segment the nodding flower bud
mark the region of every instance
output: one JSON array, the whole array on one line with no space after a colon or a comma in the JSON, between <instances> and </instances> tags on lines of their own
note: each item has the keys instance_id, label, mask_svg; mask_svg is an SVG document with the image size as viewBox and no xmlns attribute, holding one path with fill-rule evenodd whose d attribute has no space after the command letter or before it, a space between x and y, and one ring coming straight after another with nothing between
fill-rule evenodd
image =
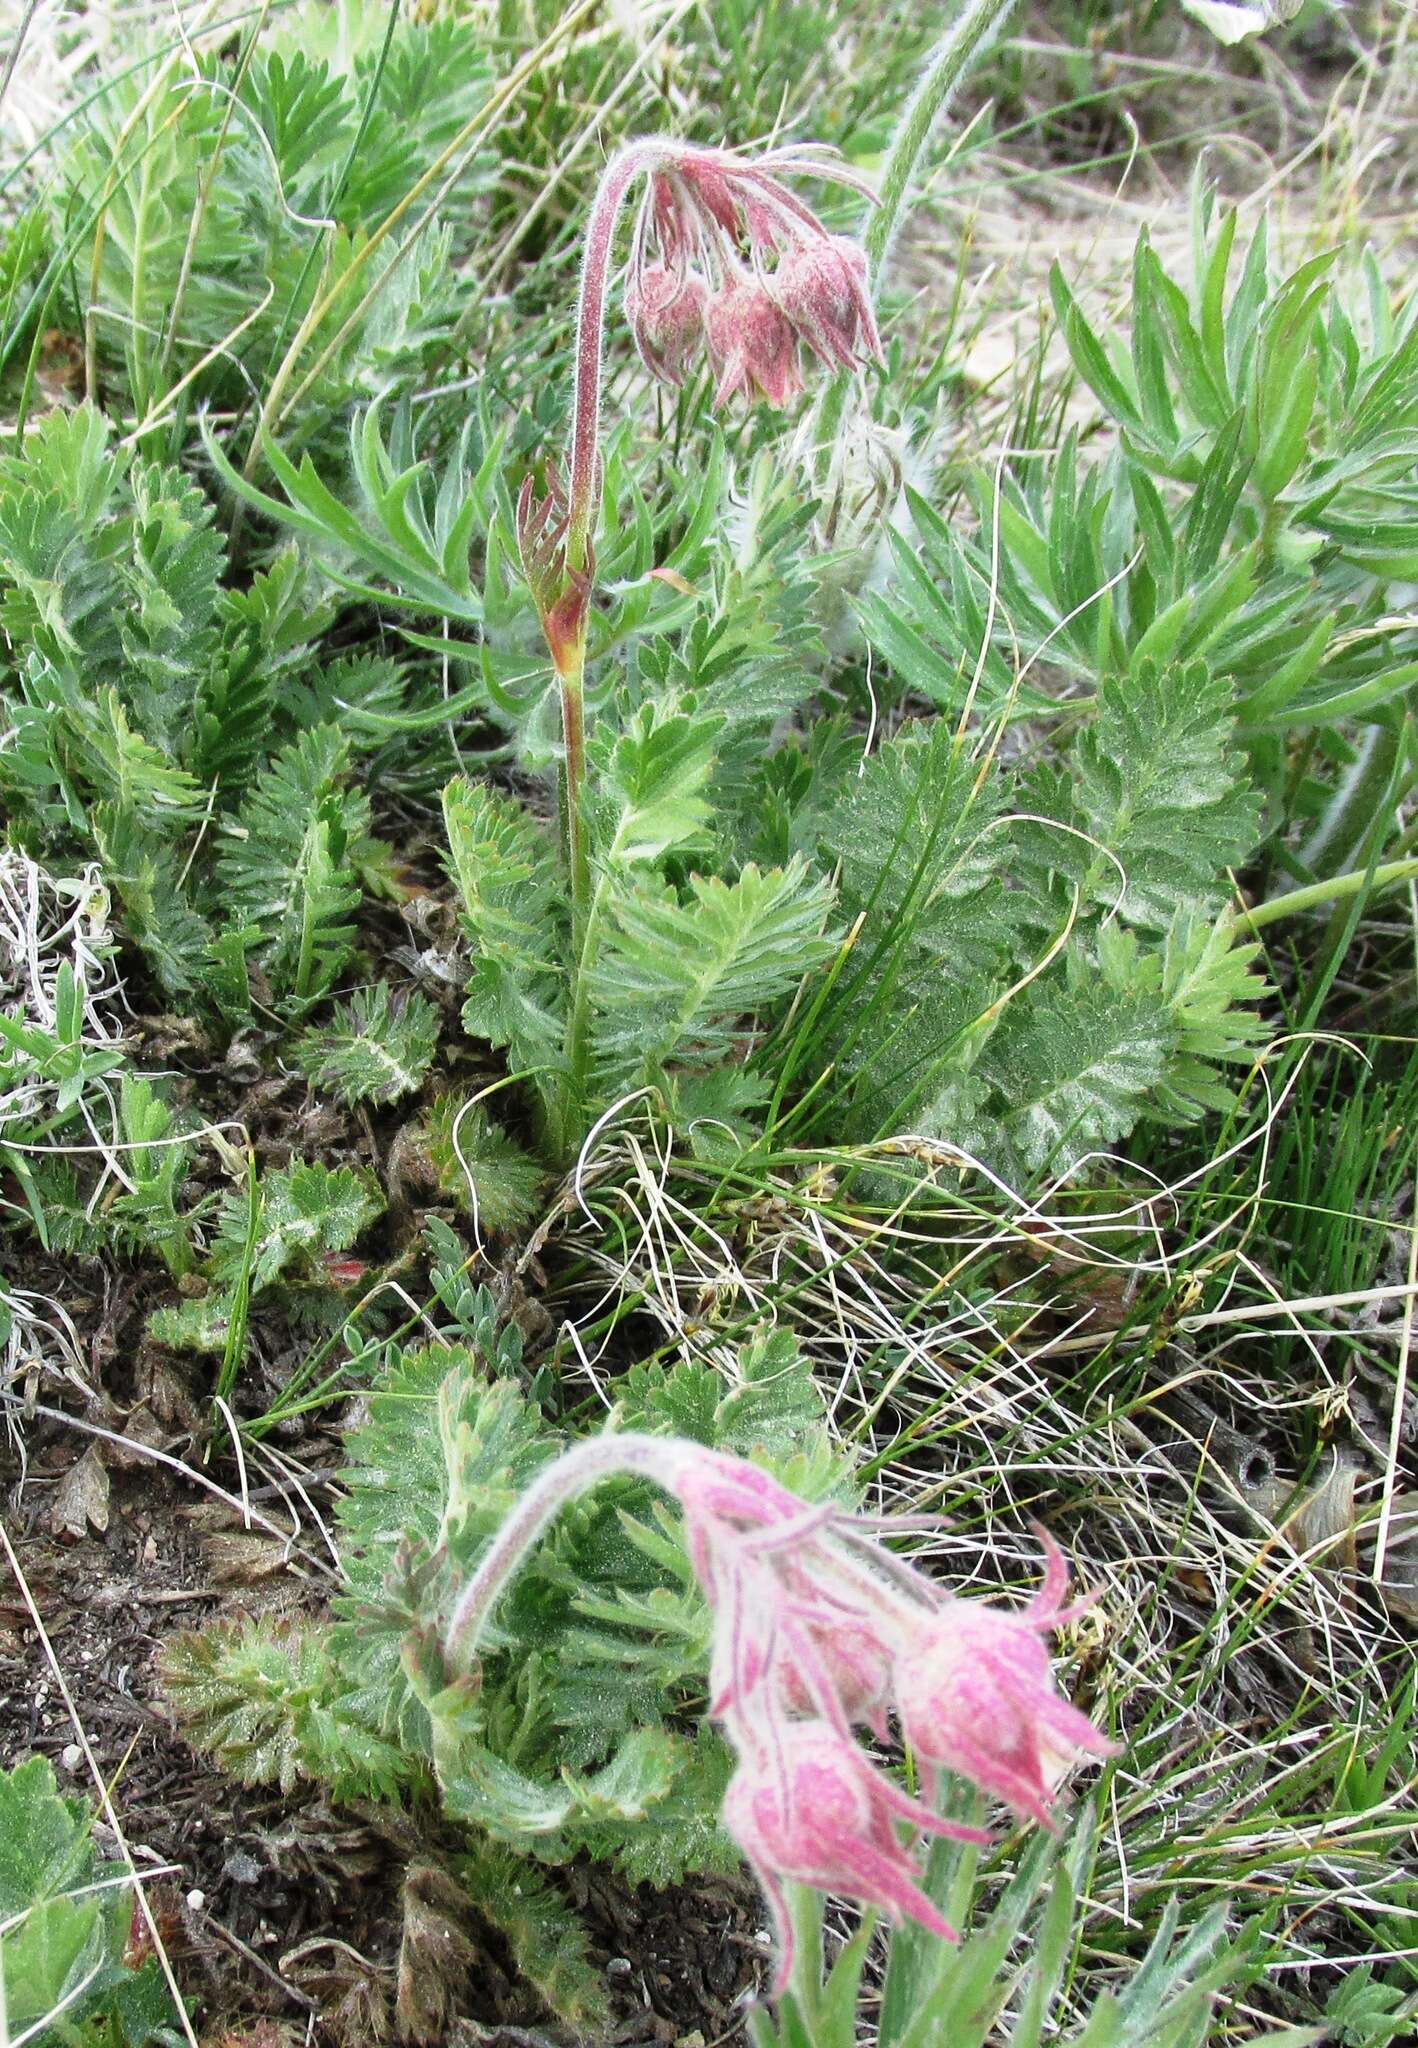
<instances>
[{"instance_id":1,"label":"nodding flower bud","mask_svg":"<svg viewBox=\"0 0 1418 2048\"><path fill-rule=\"evenodd\" d=\"M751 400L760 396L779 408L802 391L796 330L764 284L745 276L731 281L710 300L705 325L710 354L719 378L713 399L718 406L739 392Z\"/></svg>"},{"instance_id":2,"label":"nodding flower bud","mask_svg":"<svg viewBox=\"0 0 1418 2048\"><path fill-rule=\"evenodd\" d=\"M747 1747L726 1792L722 1812L724 1826L738 1844L762 1886L773 1917L778 1944L778 1967L772 1995L781 1993L792 1972L794 1933L783 1885L793 1881L881 1908L895 1922L908 1916L948 1940L957 1935L919 1885L919 1871L898 1838L894 1824L901 1818L924 1830L976 1841L989 1839L981 1831L956 1828L898 1790L857 1745L821 1721L782 1723Z\"/></svg>"},{"instance_id":3,"label":"nodding flower bud","mask_svg":"<svg viewBox=\"0 0 1418 2048\"><path fill-rule=\"evenodd\" d=\"M882 352L867 289L865 255L859 244L843 236L825 235L801 238L784 256L773 278L774 291L785 314L808 347L829 367L851 367L866 359L881 360Z\"/></svg>"},{"instance_id":4,"label":"nodding flower bud","mask_svg":"<svg viewBox=\"0 0 1418 2048\"><path fill-rule=\"evenodd\" d=\"M648 370L677 388L696 349L703 344L706 289L702 279L687 269L679 270L653 262L632 276L626 288L625 303L636 346Z\"/></svg>"},{"instance_id":5,"label":"nodding flower bud","mask_svg":"<svg viewBox=\"0 0 1418 2048\"><path fill-rule=\"evenodd\" d=\"M1046 1538L1046 1582L1025 1611L1013 1613L954 1599L919 1634L913 1655L896 1674L896 1702L903 1734L921 1762L958 1772L1023 1814L1050 1825L1053 1796L1062 1775L1085 1756L1108 1757L1116 1747L1055 1690L1044 1635L1070 1616L1062 1605L1067 1570L1058 1548Z\"/></svg>"}]
</instances>

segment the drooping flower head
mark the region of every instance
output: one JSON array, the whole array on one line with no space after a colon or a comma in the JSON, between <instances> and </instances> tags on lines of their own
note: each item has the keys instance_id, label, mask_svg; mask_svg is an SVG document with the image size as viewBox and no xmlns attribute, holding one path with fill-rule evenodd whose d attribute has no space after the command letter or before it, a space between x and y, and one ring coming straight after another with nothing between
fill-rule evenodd
<instances>
[{"instance_id":1,"label":"drooping flower head","mask_svg":"<svg viewBox=\"0 0 1418 2048\"><path fill-rule=\"evenodd\" d=\"M793 1924L783 1887L793 1881L881 1908L896 1922L908 1916L948 1940L957 1934L919 1885L919 1871L897 1836L896 1822L906 1821L919 1830L980 1842L989 1839L983 1832L950 1824L899 1790L886 1775L872 1766L859 1746L820 1720L792 1720L747 1742L725 1796L721 1818L765 1890L777 1937L777 1967L772 1996L786 1987L794 1959Z\"/></svg>"},{"instance_id":2,"label":"drooping flower head","mask_svg":"<svg viewBox=\"0 0 1418 2048\"><path fill-rule=\"evenodd\" d=\"M634 1472L672 1493L683 1511L687 1554L713 1615L709 1705L738 1757L722 1817L764 1886L778 1938L778 1991L792 1964L792 1926L783 1887L796 1882L831 1891L950 1935L897 1828L983 1840L907 1796L869 1757L851 1731L863 1722L885 1735L890 1711L933 1782L937 1766L958 1771L985 1791L1046 1822L1058 1777L1082 1757L1110 1755L1114 1747L1054 1688L1044 1636L1079 1610L1064 1606L1067 1575L1061 1553L1047 1536L1045 1584L1026 1610L1013 1614L955 1597L880 1539L921 1525L921 1518L874 1519L828 1501L809 1503L751 1461L682 1441L628 1433L585 1440L534 1480L465 1589L447 1631L447 1660L465 1664L505 1578L564 1502L611 1472Z\"/></svg>"},{"instance_id":3,"label":"drooping flower head","mask_svg":"<svg viewBox=\"0 0 1418 2048\"><path fill-rule=\"evenodd\" d=\"M625 300L642 359L655 374L676 385L681 379L693 344L702 345L716 374L714 402L721 405L738 394L782 407L802 390L800 343L830 367L853 367L882 354L867 289L864 253L856 243L831 233L784 180L807 175L864 188L829 152L807 146L749 156L729 150L666 146L666 157L651 180L635 226Z\"/></svg>"},{"instance_id":4,"label":"drooping flower head","mask_svg":"<svg viewBox=\"0 0 1418 2048\"><path fill-rule=\"evenodd\" d=\"M861 245L844 236L831 235L799 241L780 262L775 280L778 301L804 343L829 367L851 367L864 357L880 357L881 349L866 284L866 257Z\"/></svg>"},{"instance_id":5,"label":"drooping flower head","mask_svg":"<svg viewBox=\"0 0 1418 2048\"><path fill-rule=\"evenodd\" d=\"M833 367L855 367L882 356L858 245L831 233L787 181L808 178L848 186L870 197L870 189L824 147L808 144L751 154L652 137L628 144L605 168L588 223L579 296L569 475L564 497L550 481L545 498L528 491L518 507L521 554L559 674L576 692L585 651L601 485L599 451L603 341L619 214L636 182L644 182L625 272L625 308L640 357L654 377L677 387L701 357L714 371L713 401L721 406L737 396L784 406L802 390L801 349Z\"/></svg>"},{"instance_id":6,"label":"drooping flower head","mask_svg":"<svg viewBox=\"0 0 1418 2048\"><path fill-rule=\"evenodd\" d=\"M697 350L704 346L706 290L703 280L688 270L676 270L661 262L647 263L626 282L625 304L636 346L647 368L665 383L678 387Z\"/></svg>"},{"instance_id":7,"label":"drooping flower head","mask_svg":"<svg viewBox=\"0 0 1418 2048\"><path fill-rule=\"evenodd\" d=\"M1044 1637L1079 1610L1063 1606L1068 1571L1057 1545L1041 1531L1046 1553L1045 1581L1027 1609L1014 1614L971 1601L951 1599L923 1632L914 1655L898 1666L896 1701L903 1733L918 1758L931 1768L943 1767L965 1776L1024 1815L1051 1826L1054 1795L1061 1776L1084 1756L1109 1757L1115 1749L1080 1711L1056 1693Z\"/></svg>"},{"instance_id":8,"label":"drooping flower head","mask_svg":"<svg viewBox=\"0 0 1418 2048\"><path fill-rule=\"evenodd\" d=\"M729 280L709 302L705 325L707 348L718 378L713 396L718 405L739 393L751 400L761 397L774 406L783 407L803 389L799 358L799 334L766 284L746 274Z\"/></svg>"}]
</instances>

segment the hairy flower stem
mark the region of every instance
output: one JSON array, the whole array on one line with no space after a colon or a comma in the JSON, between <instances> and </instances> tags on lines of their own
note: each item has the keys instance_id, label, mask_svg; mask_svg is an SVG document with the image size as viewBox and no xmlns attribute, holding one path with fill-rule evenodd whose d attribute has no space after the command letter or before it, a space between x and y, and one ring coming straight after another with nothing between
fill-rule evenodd
<instances>
[{"instance_id":1,"label":"hairy flower stem","mask_svg":"<svg viewBox=\"0 0 1418 2048\"><path fill-rule=\"evenodd\" d=\"M647 1477L673 1494L684 1460L674 1441L634 1432L587 1438L543 1469L508 1515L458 1600L445 1633L445 1654L452 1668L472 1669L480 1637L503 1588L561 1508L612 1474L629 1474Z\"/></svg>"},{"instance_id":2,"label":"hairy flower stem","mask_svg":"<svg viewBox=\"0 0 1418 2048\"><path fill-rule=\"evenodd\" d=\"M615 231L621 207L635 179L667 153L662 143L641 141L627 145L611 161L601 179L588 225L579 289L566 552L567 568L574 575L586 570L600 510L601 470L599 447L605 307Z\"/></svg>"},{"instance_id":3,"label":"hairy flower stem","mask_svg":"<svg viewBox=\"0 0 1418 2048\"><path fill-rule=\"evenodd\" d=\"M591 896L589 910L581 930L576 936L575 966L565 1045L567 1065L570 1118L577 1119L586 1100L590 1073L591 1037L590 976L598 953L605 917L607 879L604 874ZM566 1135L573 1139L580 1124L573 1124Z\"/></svg>"},{"instance_id":4,"label":"hairy flower stem","mask_svg":"<svg viewBox=\"0 0 1418 2048\"><path fill-rule=\"evenodd\" d=\"M584 692L590 572L601 503L602 469L599 446L605 307L616 225L623 202L635 178L663 153L662 146L644 142L628 145L611 161L600 183L588 227L579 291L565 565L570 579L585 579L585 595L572 631L563 644L552 647L560 688L563 733L562 818L570 878L574 958L579 986L590 901L591 877L584 804L585 756Z\"/></svg>"},{"instance_id":5,"label":"hairy flower stem","mask_svg":"<svg viewBox=\"0 0 1418 2048\"><path fill-rule=\"evenodd\" d=\"M921 162L935 127L949 100L1000 32L1015 5L1015 0L964 0L952 24L935 47L896 128L884 166L878 202L869 219L863 238L867 261L868 288L874 305L878 302L885 265L916 188ZM822 398L816 435L818 487L826 486L840 434L851 378L843 371L833 379Z\"/></svg>"},{"instance_id":6,"label":"hairy flower stem","mask_svg":"<svg viewBox=\"0 0 1418 2048\"><path fill-rule=\"evenodd\" d=\"M590 867L583 794L585 773L584 691L585 637L583 630L568 653L566 667L558 666L563 735L563 755L560 791L563 835L571 885L574 957L579 962L583 944L590 897Z\"/></svg>"}]
</instances>

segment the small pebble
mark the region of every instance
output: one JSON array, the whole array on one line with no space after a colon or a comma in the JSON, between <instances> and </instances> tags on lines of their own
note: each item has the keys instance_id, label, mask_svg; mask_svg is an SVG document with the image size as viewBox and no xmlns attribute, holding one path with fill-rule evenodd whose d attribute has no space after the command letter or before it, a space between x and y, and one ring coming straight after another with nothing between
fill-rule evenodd
<instances>
[{"instance_id":1,"label":"small pebble","mask_svg":"<svg viewBox=\"0 0 1418 2048\"><path fill-rule=\"evenodd\" d=\"M70 1743L63 1748L60 1757L60 1763L66 1771L74 1771L78 1769L83 1760L83 1750L77 1743Z\"/></svg>"},{"instance_id":2,"label":"small pebble","mask_svg":"<svg viewBox=\"0 0 1418 2048\"><path fill-rule=\"evenodd\" d=\"M194 1888L186 1894L185 1904L190 1911L194 1913L202 1911L206 1903L204 1890Z\"/></svg>"}]
</instances>

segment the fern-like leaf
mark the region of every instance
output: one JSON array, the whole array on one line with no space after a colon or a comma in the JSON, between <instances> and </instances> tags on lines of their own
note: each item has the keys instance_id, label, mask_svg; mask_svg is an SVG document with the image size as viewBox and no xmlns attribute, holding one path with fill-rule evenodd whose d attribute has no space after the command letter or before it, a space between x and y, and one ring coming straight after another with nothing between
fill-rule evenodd
<instances>
[{"instance_id":1,"label":"fern-like leaf","mask_svg":"<svg viewBox=\"0 0 1418 2048\"><path fill-rule=\"evenodd\" d=\"M701 844L711 809L704 794L715 766L715 741L724 721L720 716L652 701L645 703L605 745L595 747L597 852L609 864L654 861L673 848L686 849Z\"/></svg>"},{"instance_id":2,"label":"fern-like leaf","mask_svg":"<svg viewBox=\"0 0 1418 2048\"><path fill-rule=\"evenodd\" d=\"M372 989L358 991L349 1002L337 1005L330 1024L306 1031L296 1048L296 1059L314 1086L350 1105L360 1100L389 1103L419 1087L433 1059L439 1032L439 1013L427 999L415 992L397 999L383 981Z\"/></svg>"},{"instance_id":3,"label":"fern-like leaf","mask_svg":"<svg viewBox=\"0 0 1418 2048\"><path fill-rule=\"evenodd\" d=\"M1214 904L1225 890L1225 871L1254 851L1259 825L1259 804L1247 787L1244 763L1231 748L1231 689L1200 662L1165 667L1143 660L1132 675L1105 678L1094 719L1080 737L1073 755L1082 824L1112 859L1094 856L1087 867L1088 892L1116 905L1129 922L1154 930L1166 929L1180 900Z\"/></svg>"},{"instance_id":4,"label":"fern-like leaf","mask_svg":"<svg viewBox=\"0 0 1418 2048\"><path fill-rule=\"evenodd\" d=\"M443 805L451 875L458 888L473 954L464 1022L469 1031L507 1048L516 1067L548 1068L560 1058L563 992L558 961L566 919L563 879L540 827L517 801L460 776L444 788Z\"/></svg>"},{"instance_id":5,"label":"fern-like leaf","mask_svg":"<svg viewBox=\"0 0 1418 2048\"><path fill-rule=\"evenodd\" d=\"M1168 1017L1175 1037L1169 1065L1145 1114L1164 1121L1191 1122L1209 1111L1229 1109L1235 1094L1225 1070L1253 1061L1269 1030L1258 1006L1267 984L1253 966L1261 950L1257 943L1240 941L1230 916L1212 922L1193 905L1183 905L1175 912L1159 952L1141 956L1129 934L1108 926L1099 934L1099 965L1109 983L1147 990Z\"/></svg>"},{"instance_id":6,"label":"fern-like leaf","mask_svg":"<svg viewBox=\"0 0 1418 2048\"><path fill-rule=\"evenodd\" d=\"M844 907L867 916L867 928L855 951L878 977L886 960L919 949L918 964L948 962L952 980L966 971L997 969L1007 954L1011 933L1011 907L1004 885L1012 850L1012 829L1001 820L1002 796L995 779L982 770L945 720L915 723L879 747L828 821L824 843L842 867Z\"/></svg>"},{"instance_id":7,"label":"fern-like leaf","mask_svg":"<svg viewBox=\"0 0 1418 2048\"><path fill-rule=\"evenodd\" d=\"M1041 987L1027 1005L1011 1006L990 1043L981 1067L999 1091L1005 1130L1028 1170L1063 1174L1089 1153L1117 1142L1130 1131L1165 1072L1174 1037L1169 1019L1146 988L1114 987L1084 973L1076 986Z\"/></svg>"},{"instance_id":8,"label":"fern-like leaf","mask_svg":"<svg viewBox=\"0 0 1418 2048\"><path fill-rule=\"evenodd\" d=\"M288 1795L302 1776L327 1782L339 1798L393 1798L410 1781L412 1760L339 1710L340 1680L331 1660L328 1629L287 1620L262 1618L218 1623L202 1632L174 1637L164 1648L159 1669L187 1739L247 1784L275 1783Z\"/></svg>"},{"instance_id":9,"label":"fern-like leaf","mask_svg":"<svg viewBox=\"0 0 1418 2048\"><path fill-rule=\"evenodd\" d=\"M427 1156L438 1185L476 1219L482 1231L514 1233L534 1218L546 1180L545 1169L466 1092L453 1092L438 1098L427 1111L418 1129L418 1142Z\"/></svg>"},{"instance_id":10,"label":"fern-like leaf","mask_svg":"<svg viewBox=\"0 0 1418 2048\"><path fill-rule=\"evenodd\" d=\"M456 1869L478 1911L507 1941L515 1967L559 2017L576 2027L598 2026L607 2014L603 1981L591 1957L587 1929L563 1896L537 1867L495 1841L481 1840L457 1859Z\"/></svg>"},{"instance_id":11,"label":"fern-like leaf","mask_svg":"<svg viewBox=\"0 0 1418 2048\"><path fill-rule=\"evenodd\" d=\"M733 884L714 878L692 877L688 903L666 884L650 879L616 891L609 899L610 933L589 979L598 1016L596 1040L604 1087L617 1091L668 1063L709 1064L727 1057L745 1016L777 1001L834 951L825 929L834 897L826 879L813 879L801 860L766 872L749 865Z\"/></svg>"},{"instance_id":12,"label":"fern-like leaf","mask_svg":"<svg viewBox=\"0 0 1418 2048\"><path fill-rule=\"evenodd\" d=\"M113 804L96 805L89 820L106 879L122 903L129 929L145 952L162 986L172 995L188 995L204 983L211 941L210 928L182 893L180 857L171 843L153 832L130 811Z\"/></svg>"},{"instance_id":13,"label":"fern-like leaf","mask_svg":"<svg viewBox=\"0 0 1418 2048\"><path fill-rule=\"evenodd\" d=\"M348 744L336 726L317 726L281 752L261 774L237 817L226 826L218 868L224 900L233 925L256 925L263 936L262 962L277 991L304 1008L324 995L351 956L354 936L350 916L360 899L358 867L378 851L368 836L369 798L342 785L349 768Z\"/></svg>"},{"instance_id":14,"label":"fern-like leaf","mask_svg":"<svg viewBox=\"0 0 1418 2048\"><path fill-rule=\"evenodd\" d=\"M314 1263L321 1255L346 1251L384 1206L371 1177L352 1169L296 1160L288 1167L263 1173L257 1185L256 1234L249 1281L253 1293L281 1278L315 1277ZM219 1278L227 1279L244 1268L251 1219L246 1194L229 1194L224 1198L212 1254L212 1269Z\"/></svg>"},{"instance_id":15,"label":"fern-like leaf","mask_svg":"<svg viewBox=\"0 0 1418 2048\"><path fill-rule=\"evenodd\" d=\"M159 1659L162 1680L188 1740L246 1784L275 1784L289 1794L301 1774L300 1720L310 1701L333 1690L325 1633L287 1620L219 1623L200 1632L170 1638Z\"/></svg>"}]
</instances>

